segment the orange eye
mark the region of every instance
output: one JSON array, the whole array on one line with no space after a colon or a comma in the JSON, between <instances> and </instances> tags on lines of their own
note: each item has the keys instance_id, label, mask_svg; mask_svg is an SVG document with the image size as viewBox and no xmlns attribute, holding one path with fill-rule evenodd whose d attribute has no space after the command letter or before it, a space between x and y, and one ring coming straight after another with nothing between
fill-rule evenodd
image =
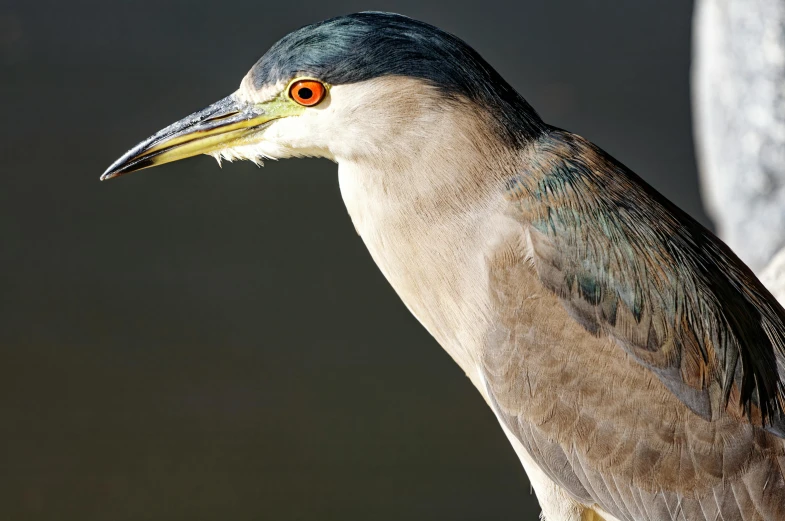
<instances>
[{"instance_id":1,"label":"orange eye","mask_svg":"<svg viewBox=\"0 0 785 521\"><path fill-rule=\"evenodd\" d=\"M292 84L289 91L290 97L299 104L305 106L313 106L319 103L324 97L327 91L321 82L314 80L300 80Z\"/></svg>"}]
</instances>

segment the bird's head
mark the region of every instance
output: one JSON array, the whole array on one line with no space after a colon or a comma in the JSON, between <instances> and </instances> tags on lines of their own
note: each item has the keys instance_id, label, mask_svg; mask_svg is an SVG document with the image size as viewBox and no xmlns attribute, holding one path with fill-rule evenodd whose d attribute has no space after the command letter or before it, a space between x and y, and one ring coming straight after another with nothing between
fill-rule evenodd
<instances>
[{"instance_id":1,"label":"bird's head","mask_svg":"<svg viewBox=\"0 0 785 521\"><path fill-rule=\"evenodd\" d=\"M519 147L542 131L543 123L523 98L469 46L454 36L422 22L394 14L366 12L336 18L301 28L282 38L252 67L235 93L167 127L135 146L108 168L103 179L205 153L220 159L248 159L254 161L300 156L324 157L337 161L392 151L397 154L416 154L414 149L437 134L456 133L456 128L444 128L444 113L456 112L502 146Z\"/></svg>"}]
</instances>

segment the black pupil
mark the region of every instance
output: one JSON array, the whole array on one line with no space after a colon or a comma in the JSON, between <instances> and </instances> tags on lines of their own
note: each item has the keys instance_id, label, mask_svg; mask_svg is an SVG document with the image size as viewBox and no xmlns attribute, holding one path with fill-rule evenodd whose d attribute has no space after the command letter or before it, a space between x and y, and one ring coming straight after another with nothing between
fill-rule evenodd
<instances>
[{"instance_id":1,"label":"black pupil","mask_svg":"<svg viewBox=\"0 0 785 521\"><path fill-rule=\"evenodd\" d=\"M298 90L298 96L303 99L306 100L310 99L313 95L313 91L309 88L307 87L303 87Z\"/></svg>"}]
</instances>

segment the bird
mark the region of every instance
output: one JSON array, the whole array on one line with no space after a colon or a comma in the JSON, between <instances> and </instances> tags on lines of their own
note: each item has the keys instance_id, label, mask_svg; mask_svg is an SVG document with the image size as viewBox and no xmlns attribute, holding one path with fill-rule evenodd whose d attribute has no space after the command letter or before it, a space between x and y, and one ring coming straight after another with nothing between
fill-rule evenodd
<instances>
[{"instance_id":1,"label":"bird","mask_svg":"<svg viewBox=\"0 0 785 521\"><path fill-rule=\"evenodd\" d=\"M102 180L204 153L228 161L318 157L337 162L340 192L353 224L376 264L406 306L466 374L495 415L525 469L546 521L770 521L785 520L785 311L743 262L717 237L606 152L580 136L545 123L532 106L465 41L432 25L392 13L360 12L307 25L284 36L255 63L233 94L167 127L130 149L105 171Z\"/></svg>"}]
</instances>

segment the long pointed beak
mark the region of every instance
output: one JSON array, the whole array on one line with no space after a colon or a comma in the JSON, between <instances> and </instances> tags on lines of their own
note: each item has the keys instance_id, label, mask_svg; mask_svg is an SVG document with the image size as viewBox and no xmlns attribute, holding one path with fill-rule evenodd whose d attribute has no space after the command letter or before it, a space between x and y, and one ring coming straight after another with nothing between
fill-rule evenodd
<instances>
[{"instance_id":1,"label":"long pointed beak","mask_svg":"<svg viewBox=\"0 0 785 521\"><path fill-rule=\"evenodd\" d=\"M256 105L238 101L231 95L165 128L138 144L113 163L99 179L106 180L135 171L201 154L205 154L228 148L254 133L273 120L289 115L286 110L282 110L282 100Z\"/></svg>"}]
</instances>

